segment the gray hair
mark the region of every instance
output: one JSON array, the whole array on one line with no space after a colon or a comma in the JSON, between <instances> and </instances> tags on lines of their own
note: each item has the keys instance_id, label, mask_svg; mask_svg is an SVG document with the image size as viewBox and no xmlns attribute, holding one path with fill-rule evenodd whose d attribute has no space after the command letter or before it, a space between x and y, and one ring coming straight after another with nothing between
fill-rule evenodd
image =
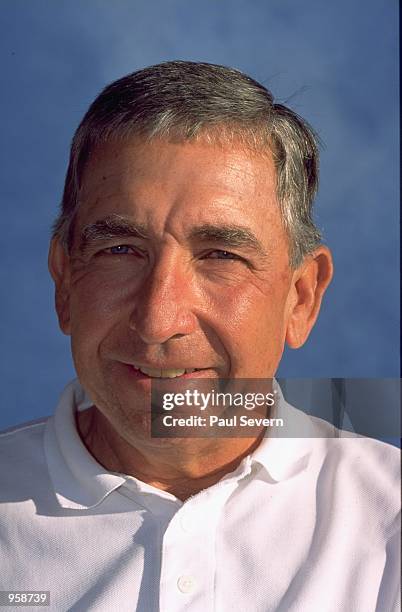
<instances>
[{"instance_id":1,"label":"gray hair","mask_svg":"<svg viewBox=\"0 0 402 612\"><path fill-rule=\"evenodd\" d=\"M321 236L312 219L312 207L318 184L318 139L308 123L284 105L275 103L271 92L255 80L235 69L212 64L181 61L173 61L152 66L123 77L106 87L92 103L73 137L60 214L53 225L53 236L59 239L67 250L72 249L74 222L78 207L78 195L82 173L92 151L101 143L138 136L148 139L159 138L178 141L205 139L209 142L232 143L236 141L253 150L273 155L277 176L276 191L284 226L289 238L289 254L291 267L299 266L306 255L314 250L320 242Z\"/></svg>"}]
</instances>

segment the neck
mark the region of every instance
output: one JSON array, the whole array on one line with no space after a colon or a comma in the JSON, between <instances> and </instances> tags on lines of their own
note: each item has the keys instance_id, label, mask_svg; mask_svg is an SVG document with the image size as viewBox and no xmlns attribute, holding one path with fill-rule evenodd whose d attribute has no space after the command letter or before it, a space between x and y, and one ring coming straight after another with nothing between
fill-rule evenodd
<instances>
[{"instance_id":1,"label":"neck","mask_svg":"<svg viewBox=\"0 0 402 612\"><path fill-rule=\"evenodd\" d=\"M151 444L146 440L136 440L134 445L120 436L100 411L94 406L87 410L77 413L77 426L79 434L87 449L100 464L108 470L133 476L146 483L173 494L183 501L217 482L226 474L235 470L245 456L251 453L260 443L264 430L255 438L221 438L217 439L199 438L153 439Z\"/></svg>"}]
</instances>

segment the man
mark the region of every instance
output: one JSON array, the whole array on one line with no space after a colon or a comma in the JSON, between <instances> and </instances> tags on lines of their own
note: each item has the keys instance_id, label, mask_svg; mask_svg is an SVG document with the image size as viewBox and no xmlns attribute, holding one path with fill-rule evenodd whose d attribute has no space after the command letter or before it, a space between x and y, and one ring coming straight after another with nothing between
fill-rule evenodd
<instances>
[{"instance_id":1,"label":"man","mask_svg":"<svg viewBox=\"0 0 402 612\"><path fill-rule=\"evenodd\" d=\"M78 379L65 389L54 417L3 434L0 447L2 458L0 552L3 563L1 589L17 591L50 591L51 610L223 611L236 609L257 612L278 610L367 611L397 610L398 568L395 544L398 531L397 461L395 448L375 441L357 438L333 439L328 426L286 405L273 379L286 343L295 349L305 342L317 318L321 301L332 275L332 259L312 221L312 204L317 184L318 153L313 130L293 112L277 103L263 86L235 70L201 63L171 62L141 70L112 84L94 101L74 136L60 215L54 227L48 265L56 286L56 307L62 331L70 337ZM272 396L280 397L264 416L279 415L293 427L294 437L282 437L261 422L245 436L191 435L177 423L171 435L152 435L151 389L168 377L184 387L214 381L266 381Z\"/></svg>"}]
</instances>

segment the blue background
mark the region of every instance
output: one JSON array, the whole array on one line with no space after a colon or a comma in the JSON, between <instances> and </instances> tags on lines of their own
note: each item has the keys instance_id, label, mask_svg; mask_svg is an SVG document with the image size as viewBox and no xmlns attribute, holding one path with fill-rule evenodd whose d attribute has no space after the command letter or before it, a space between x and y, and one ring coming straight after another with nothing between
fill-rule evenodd
<instances>
[{"instance_id":1,"label":"blue background","mask_svg":"<svg viewBox=\"0 0 402 612\"><path fill-rule=\"evenodd\" d=\"M171 59L201 60L235 66L270 87L278 101L287 102L314 126L323 141L320 188L315 217L333 251L336 275L325 299L320 318L307 344L301 350L285 352L279 374L283 377L399 377L399 264L398 171L399 167L397 57L397 0L340 0L333 2L318 0L163 0L146 2L123 0L48 1L2 0L0 42L2 91L1 99L2 127L0 192L2 217L1 246L1 374L2 395L0 428L51 413L62 387L74 375L68 339L60 334L53 308L53 289L46 266L49 231L60 200L72 134L90 102L105 84L140 67Z\"/></svg>"}]
</instances>

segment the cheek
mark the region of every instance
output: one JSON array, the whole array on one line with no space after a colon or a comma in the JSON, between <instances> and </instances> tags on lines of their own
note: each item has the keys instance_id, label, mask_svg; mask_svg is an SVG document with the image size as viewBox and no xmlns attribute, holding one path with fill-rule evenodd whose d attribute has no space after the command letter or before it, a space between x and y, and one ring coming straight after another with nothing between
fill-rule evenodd
<instances>
[{"instance_id":1,"label":"cheek","mask_svg":"<svg viewBox=\"0 0 402 612\"><path fill-rule=\"evenodd\" d=\"M250 285L239 287L228 288L213 297L210 306L212 314L215 319L215 329L218 330L226 349L237 362L241 357L248 361L256 356L276 354L282 352L285 334L285 315L286 293L283 289L278 290L279 284L275 282L264 284L264 292L260 286Z\"/></svg>"},{"instance_id":2,"label":"cheek","mask_svg":"<svg viewBox=\"0 0 402 612\"><path fill-rule=\"evenodd\" d=\"M71 302L71 307L72 317L86 321L95 325L114 320L121 312L123 304L127 304L128 299L135 289L136 282L133 278L133 273L128 274L123 270L101 270L96 267L92 269L72 283Z\"/></svg>"},{"instance_id":3,"label":"cheek","mask_svg":"<svg viewBox=\"0 0 402 612\"><path fill-rule=\"evenodd\" d=\"M113 327L125 316L123 305L127 302L125 284L111 279L103 278L98 275L87 275L74 284L71 294L70 303L72 348L79 352L94 352Z\"/></svg>"}]
</instances>

